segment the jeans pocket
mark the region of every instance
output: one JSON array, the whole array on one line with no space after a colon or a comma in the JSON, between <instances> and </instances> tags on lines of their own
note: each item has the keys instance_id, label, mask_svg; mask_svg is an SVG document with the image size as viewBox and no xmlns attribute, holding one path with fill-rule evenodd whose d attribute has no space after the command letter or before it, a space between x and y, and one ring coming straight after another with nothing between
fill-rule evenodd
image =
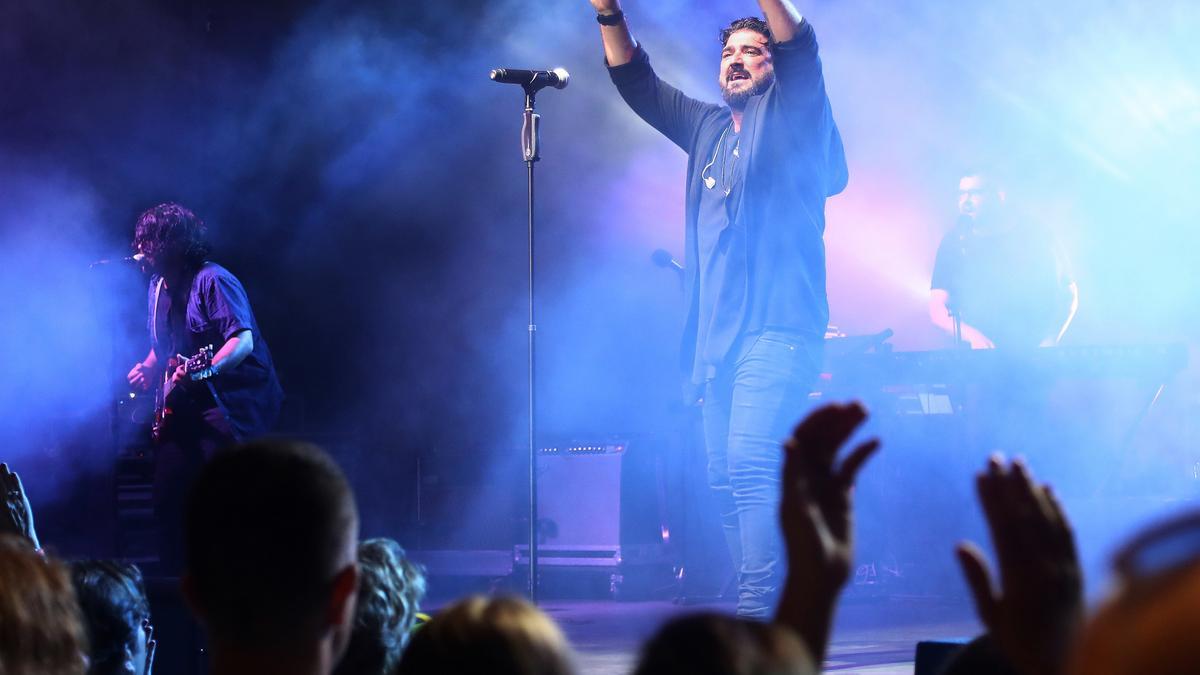
<instances>
[{"instance_id":1,"label":"jeans pocket","mask_svg":"<svg viewBox=\"0 0 1200 675\"><path fill-rule=\"evenodd\" d=\"M813 376L823 368L824 341L815 341L808 337L784 332L766 331L758 336L750 352L750 356L757 359L764 359L774 363L796 376L806 378Z\"/></svg>"},{"instance_id":2,"label":"jeans pocket","mask_svg":"<svg viewBox=\"0 0 1200 675\"><path fill-rule=\"evenodd\" d=\"M760 349L764 351L776 351L785 350L788 352L796 352L800 347L800 340L796 337L781 333L773 332L764 332L757 337L752 351L756 351Z\"/></svg>"}]
</instances>

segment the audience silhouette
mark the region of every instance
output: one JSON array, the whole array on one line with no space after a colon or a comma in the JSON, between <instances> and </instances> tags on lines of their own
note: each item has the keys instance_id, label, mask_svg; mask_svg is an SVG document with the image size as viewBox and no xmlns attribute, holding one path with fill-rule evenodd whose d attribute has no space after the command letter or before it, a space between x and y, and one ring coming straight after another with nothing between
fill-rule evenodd
<instances>
[{"instance_id":1,"label":"audience silhouette","mask_svg":"<svg viewBox=\"0 0 1200 675\"><path fill-rule=\"evenodd\" d=\"M269 673L363 675L446 673L502 675L574 675L577 661L565 635L547 614L520 598L471 596L452 603L419 627L416 618L427 586L423 570L407 559L401 545L387 538L358 542L358 515L350 485L332 459L314 444L267 438L221 451L204 467L188 495L185 526L186 568L181 584L188 603L207 634L213 674ZM978 545L964 541L954 549L985 632L950 660L942 672L1035 675L1165 675L1200 671L1200 654L1190 634L1200 618L1200 512L1188 512L1140 532L1114 558L1115 590L1090 620L1085 613L1081 567L1072 526L1052 488L1037 481L1024 462L995 455L974 479L996 559L994 572ZM765 624L710 612L692 613L669 620L644 645L635 675L817 673L824 659L838 602L854 563L854 489L858 475L881 444L875 438L846 447L868 415L860 404L824 405L802 420L784 444L779 522L789 569L774 620ZM94 559L66 566L41 550L29 501L18 475L0 463L4 501L0 519L0 675L151 674L156 644L141 572L135 565Z\"/></svg>"}]
</instances>

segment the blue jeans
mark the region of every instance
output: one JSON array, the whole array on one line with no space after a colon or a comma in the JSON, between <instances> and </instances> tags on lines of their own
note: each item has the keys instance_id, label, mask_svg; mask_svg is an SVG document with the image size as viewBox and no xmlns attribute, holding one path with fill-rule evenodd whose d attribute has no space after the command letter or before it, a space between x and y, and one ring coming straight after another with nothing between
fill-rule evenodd
<instances>
[{"instance_id":1,"label":"blue jeans","mask_svg":"<svg viewBox=\"0 0 1200 675\"><path fill-rule=\"evenodd\" d=\"M708 455L708 483L715 493L734 567L738 574L738 616L769 619L774 609L784 574L778 519L782 443L806 410L808 393L822 363L823 339L793 333L769 330L747 337L736 362L722 369L706 386L703 408L704 432Z\"/></svg>"}]
</instances>

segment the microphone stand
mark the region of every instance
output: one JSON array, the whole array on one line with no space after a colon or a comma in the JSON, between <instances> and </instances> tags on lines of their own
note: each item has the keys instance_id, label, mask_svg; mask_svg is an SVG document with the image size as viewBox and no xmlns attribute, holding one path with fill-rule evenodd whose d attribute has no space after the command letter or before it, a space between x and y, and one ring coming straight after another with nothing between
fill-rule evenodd
<instances>
[{"instance_id":1,"label":"microphone stand","mask_svg":"<svg viewBox=\"0 0 1200 675\"><path fill-rule=\"evenodd\" d=\"M538 597L538 485L537 469L538 459L536 413L536 355L535 278L534 165L539 159L539 144L540 117L535 111L535 95L542 87L551 86L561 89L566 86L569 75L563 68L550 71L536 71L497 69L492 71L491 80L503 83L520 83L525 93L525 101L521 134L523 157L527 167L528 203L528 420L529 520L529 571L528 590L530 600L536 604Z\"/></svg>"},{"instance_id":2,"label":"microphone stand","mask_svg":"<svg viewBox=\"0 0 1200 675\"><path fill-rule=\"evenodd\" d=\"M953 343L955 348L963 348L962 327L961 318L959 313L955 307L947 302L947 310L952 320L953 332Z\"/></svg>"},{"instance_id":3,"label":"microphone stand","mask_svg":"<svg viewBox=\"0 0 1200 675\"><path fill-rule=\"evenodd\" d=\"M523 158L527 166L528 256L528 450L529 496L528 500L529 536L528 559L529 567L528 590L530 601L536 604L538 600L538 484L537 467L538 463L536 413L536 340L535 301L535 232L534 209L535 164L540 158L539 138L540 115L535 112L535 98L537 87L532 84L524 84L525 98L521 135Z\"/></svg>"}]
</instances>

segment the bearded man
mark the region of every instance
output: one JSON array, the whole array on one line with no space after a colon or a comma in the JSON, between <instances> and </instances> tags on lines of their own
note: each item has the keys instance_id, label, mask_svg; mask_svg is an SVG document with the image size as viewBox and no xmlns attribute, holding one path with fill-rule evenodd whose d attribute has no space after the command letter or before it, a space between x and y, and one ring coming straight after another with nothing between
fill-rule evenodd
<instances>
[{"instance_id":1,"label":"bearded man","mask_svg":"<svg viewBox=\"0 0 1200 675\"><path fill-rule=\"evenodd\" d=\"M726 105L694 100L657 77L643 48L634 39L618 0L590 0L597 14L610 75L622 97L639 116L687 152L685 297L689 305L680 362L695 391L701 391L710 484L720 500L724 528L738 579L738 614L749 617L768 618L777 598L782 569L777 520L781 450L780 443L803 408L822 361L824 335L828 321L824 243L825 199L845 189L847 172L841 138L831 113L813 29L788 0L758 0L765 19L739 18L720 32L721 55L718 82Z\"/></svg>"}]
</instances>

